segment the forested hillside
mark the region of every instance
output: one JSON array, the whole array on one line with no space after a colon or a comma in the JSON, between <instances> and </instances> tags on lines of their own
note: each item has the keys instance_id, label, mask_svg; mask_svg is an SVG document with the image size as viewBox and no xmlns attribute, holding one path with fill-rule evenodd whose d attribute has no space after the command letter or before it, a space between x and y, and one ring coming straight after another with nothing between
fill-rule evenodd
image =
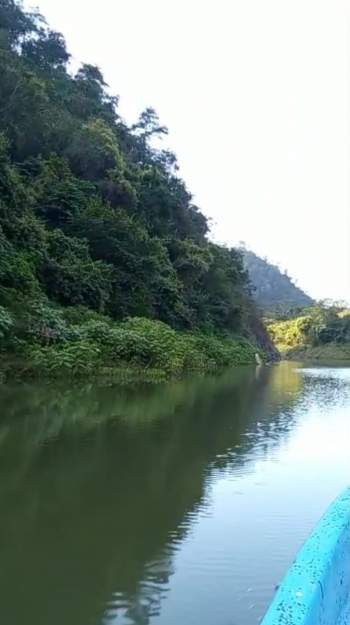
<instances>
[{"instance_id":1,"label":"forested hillside","mask_svg":"<svg viewBox=\"0 0 350 625\"><path fill-rule=\"evenodd\" d=\"M84 371L97 368L97 363L168 367L175 372L189 367L208 368L219 363L251 360L257 345L270 347L254 309L240 252L216 245L208 240L208 222L193 201L190 193L178 175L176 157L171 152L154 148L154 139L167 133L152 108L145 110L134 125L128 126L118 114L118 98L110 94L99 68L84 64L73 74L69 67L70 56L62 35L51 30L39 14L25 12L20 4L12 0L0 0L0 338L2 352L32 362L41 371L67 369Z\"/></svg>"},{"instance_id":2,"label":"forested hillside","mask_svg":"<svg viewBox=\"0 0 350 625\"><path fill-rule=\"evenodd\" d=\"M278 267L259 257L251 251L243 248L244 265L248 272L253 288L253 294L259 307L268 313L289 314L292 310L304 308L313 304L312 298L294 284L292 280L286 273L282 273Z\"/></svg>"}]
</instances>

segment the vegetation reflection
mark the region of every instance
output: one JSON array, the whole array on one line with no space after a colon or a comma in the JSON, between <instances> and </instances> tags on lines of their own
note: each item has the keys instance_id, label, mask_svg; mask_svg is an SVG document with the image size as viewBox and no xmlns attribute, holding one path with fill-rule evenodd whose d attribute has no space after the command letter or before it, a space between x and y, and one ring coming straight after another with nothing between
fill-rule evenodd
<instances>
[{"instance_id":1,"label":"vegetation reflection","mask_svg":"<svg viewBox=\"0 0 350 625\"><path fill-rule=\"evenodd\" d=\"M107 617L116 613L128 623L148 623L151 616L159 611L161 599L172 571L172 557L191 524L199 508L205 506L206 480L211 469L219 470L249 462L253 448L259 445L259 453L265 454L285 436L293 425L291 408L298 399L301 390L297 373L288 365L284 367L234 369L219 377L189 379L155 387L142 387L137 390L88 386L77 388L27 386L19 396L15 388L3 387L1 400L4 408L0 432L1 452L0 494L3 513L0 523L2 561L8 564L0 569L2 615L12 615L12 622L30 621L40 623L36 609L40 605L40 614L49 616L51 625L81 625L100 623L107 603Z\"/></svg>"}]
</instances>

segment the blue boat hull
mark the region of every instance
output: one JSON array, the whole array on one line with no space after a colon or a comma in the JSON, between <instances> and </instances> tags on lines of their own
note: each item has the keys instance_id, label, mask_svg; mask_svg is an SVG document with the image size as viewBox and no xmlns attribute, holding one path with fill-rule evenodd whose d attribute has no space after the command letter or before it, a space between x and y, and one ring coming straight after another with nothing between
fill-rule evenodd
<instances>
[{"instance_id":1,"label":"blue boat hull","mask_svg":"<svg viewBox=\"0 0 350 625\"><path fill-rule=\"evenodd\" d=\"M312 534L303 547L279 588L268 612L260 625L350 625L350 487L332 504Z\"/></svg>"}]
</instances>

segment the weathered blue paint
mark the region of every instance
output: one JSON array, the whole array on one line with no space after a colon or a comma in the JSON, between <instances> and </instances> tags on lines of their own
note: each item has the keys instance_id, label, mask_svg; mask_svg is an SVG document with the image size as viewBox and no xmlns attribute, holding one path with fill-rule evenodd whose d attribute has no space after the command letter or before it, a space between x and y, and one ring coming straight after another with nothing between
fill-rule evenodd
<instances>
[{"instance_id":1,"label":"weathered blue paint","mask_svg":"<svg viewBox=\"0 0 350 625\"><path fill-rule=\"evenodd\" d=\"M303 547L279 588L268 612L260 625L350 625L350 487L332 504L312 534Z\"/></svg>"}]
</instances>

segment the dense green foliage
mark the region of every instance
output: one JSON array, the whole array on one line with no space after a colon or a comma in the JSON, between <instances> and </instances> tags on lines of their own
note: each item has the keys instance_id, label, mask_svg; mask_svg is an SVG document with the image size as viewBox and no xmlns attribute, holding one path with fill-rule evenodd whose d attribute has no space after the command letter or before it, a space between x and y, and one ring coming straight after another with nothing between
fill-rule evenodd
<instances>
[{"instance_id":1,"label":"dense green foliage","mask_svg":"<svg viewBox=\"0 0 350 625\"><path fill-rule=\"evenodd\" d=\"M116 379L140 377L156 381L194 371L214 371L220 367L254 362L256 347L246 339L211 335L202 333L181 332L160 321L136 317L117 323L110 318L82 307L51 307L44 304L34 303L17 312L15 319L15 331L11 331L12 318L6 312L0 319L2 330L2 344L8 354L13 354L15 360L7 359L2 373L13 373L13 367L22 375L39 375L47 377L69 376L80 377L103 375Z\"/></svg>"},{"instance_id":2,"label":"dense green foliage","mask_svg":"<svg viewBox=\"0 0 350 625\"><path fill-rule=\"evenodd\" d=\"M254 358L254 348L246 341L229 339L225 340L201 334L180 333L162 322L135 317L119 324L112 324L105 321L92 320L79 326L71 326L69 331L75 333L75 338L55 345L43 346L34 350L32 361L35 371L52 375L71 374L79 376L99 372L104 375L119 376L119 371L124 371L131 367L135 371L151 373L151 380L162 379L192 371L211 371L223 366L250 363Z\"/></svg>"},{"instance_id":3,"label":"dense green foliage","mask_svg":"<svg viewBox=\"0 0 350 625\"><path fill-rule=\"evenodd\" d=\"M132 317L122 322L116 323L110 318L82 307L52 307L42 304L35 304L17 313L15 334L9 331L9 323L3 331L2 343L17 355L14 365L18 368L21 374L32 375L42 375L51 377L66 376L83 377L100 374L118 379L130 369L151 380L159 380L193 371L213 371L223 366L249 363L253 361L256 348L245 339L217 337L199 332L193 333L177 331L161 321L139 317Z\"/></svg>"},{"instance_id":4,"label":"dense green foliage","mask_svg":"<svg viewBox=\"0 0 350 625\"><path fill-rule=\"evenodd\" d=\"M327 346L326 354L330 355L333 349L333 354L342 353L344 347L350 348L350 311L336 305L325 305L321 303L303 311L301 315L289 319L273 320L268 323L268 328L272 339L280 351L292 355L302 354L305 349L312 355L312 353L321 355L323 346ZM336 349L334 347L340 347L340 351Z\"/></svg>"},{"instance_id":5,"label":"dense green foliage","mask_svg":"<svg viewBox=\"0 0 350 625\"><path fill-rule=\"evenodd\" d=\"M208 225L177 173L176 157L171 153L154 147L154 140L167 133L153 109L146 109L134 125L129 128L118 114L118 98L111 96L98 67L84 64L73 74L68 63L70 58L62 35L49 29L40 14L26 12L16 0L0 0L0 338L2 350L32 361L42 371L93 372L99 363L130 363L136 366L178 371L215 362L224 364L237 360L237 341L230 346L228 336L252 338L257 322L240 251L216 245L207 239ZM89 310L105 317L85 321ZM241 359L247 360L243 347Z\"/></svg>"},{"instance_id":6,"label":"dense green foliage","mask_svg":"<svg viewBox=\"0 0 350 625\"><path fill-rule=\"evenodd\" d=\"M278 267L259 257L252 252L243 248L244 263L249 275L253 288L253 292L258 306L269 313L287 317L301 309L307 307L312 306L314 302L309 296L293 283L292 279L286 273L282 273Z\"/></svg>"}]
</instances>

